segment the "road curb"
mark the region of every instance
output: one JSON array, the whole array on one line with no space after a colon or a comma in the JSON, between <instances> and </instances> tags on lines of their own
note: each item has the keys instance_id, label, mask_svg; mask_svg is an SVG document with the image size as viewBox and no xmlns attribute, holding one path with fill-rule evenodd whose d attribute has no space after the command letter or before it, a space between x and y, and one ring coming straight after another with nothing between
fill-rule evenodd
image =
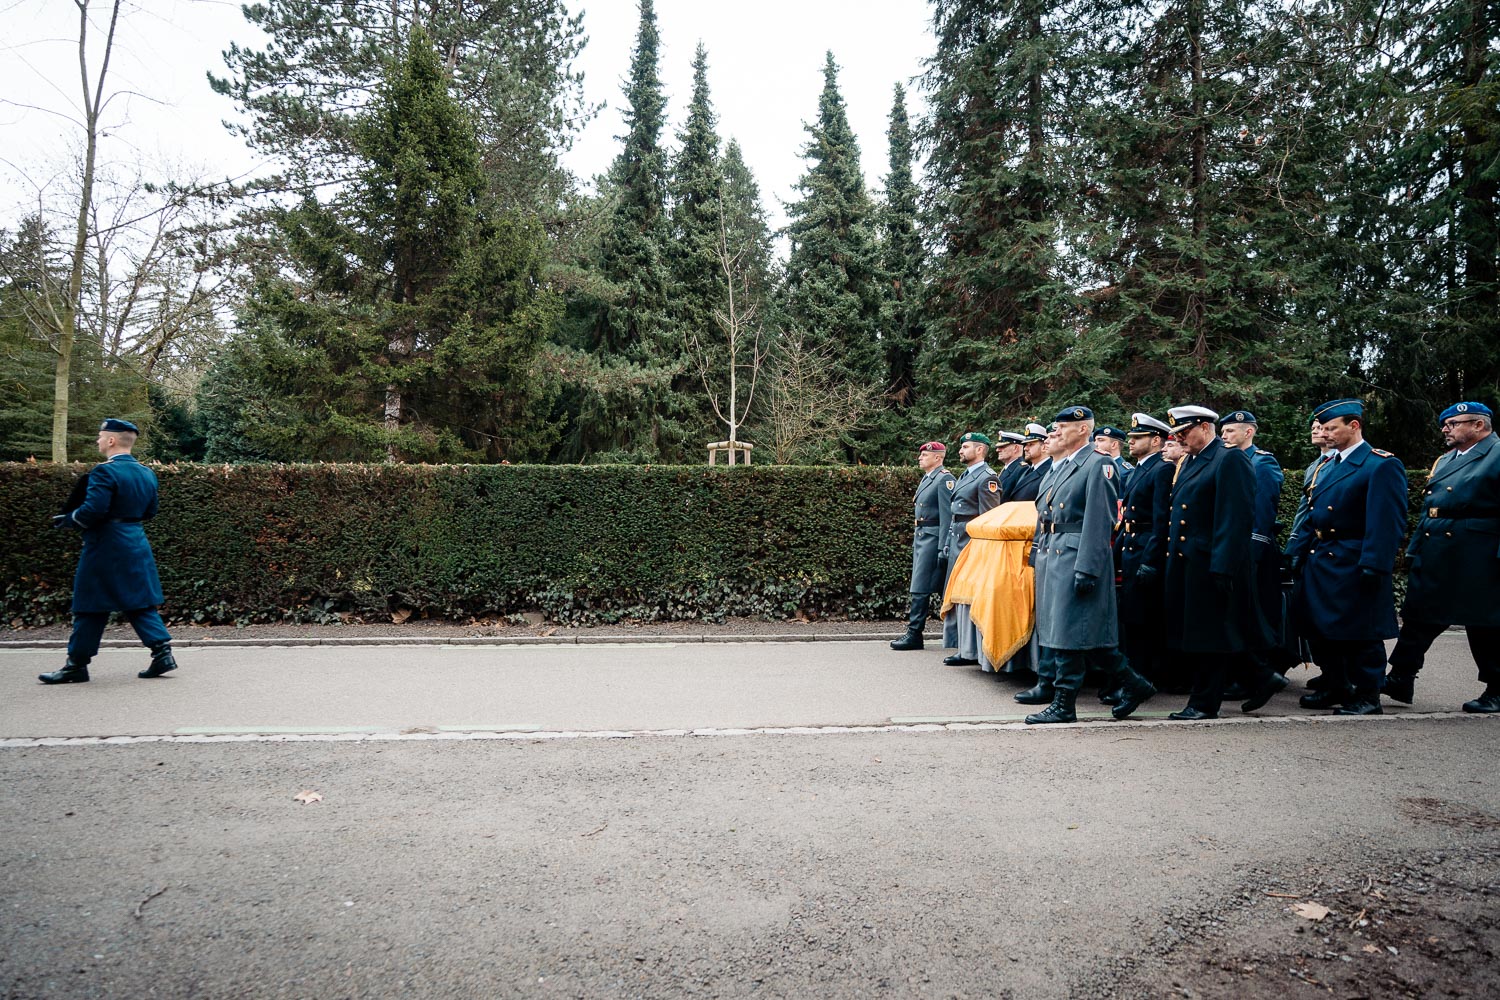
<instances>
[{"instance_id":1,"label":"road curb","mask_svg":"<svg viewBox=\"0 0 1500 1000\"><path fill-rule=\"evenodd\" d=\"M342 647L434 647L464 645L487 646L691 644L850 642L890 641L893 637L890 632L875 633L830 633L674 635L528 636L296 637L270 638L181 639L172 641L173 648L250 647L298 647L319 646ZM0 640L0 649L66 649L66 639L25 639L21 640ZM140 648L140 641L132 639L106 639L101 642L101 648L121 649ZM941 634L925 636L929 642L941 642Z\"/></svg>"}]
</instances>

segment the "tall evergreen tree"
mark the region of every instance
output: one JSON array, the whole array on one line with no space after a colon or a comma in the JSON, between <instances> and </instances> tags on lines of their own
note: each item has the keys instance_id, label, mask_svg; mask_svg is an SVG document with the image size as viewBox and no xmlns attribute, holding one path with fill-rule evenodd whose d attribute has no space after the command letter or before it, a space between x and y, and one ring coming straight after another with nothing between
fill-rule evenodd
<instances>
[{"instance_id":1,"label":"tall evergreen tree","mask_svg":"<svg viewBox=\"0 0 1500 1000\"><path fill-rule=\"evenodd\" d=\"M786 271L786 322L799 329L811 350L831 349L831 377L851 385L883 387L886 375L878 334L883 286L872 206L862 175L859 150L837 82L838 68L830 51L826 56L817 122L807 127L811 138L802 154L808 165L797 186L801 196L788 207L791 248ZM855 461L870 456L860 433L846 434L847 456Z\"/></svg>"},{"instance_id":2,"label":"tall evergreen tree","mask_svg":"<svg viewBox=\"0 0 1500 1000\"><path fill-rule=\"evenodd\" d=\"M926 335L922 288L924 251L918 216L918 190L913 177L913 140L903 86L896 84L888 132L889 167L880 214L885 289L881 325L886 371L886 398L874 439L886 459L893 460L904 457L910 450L912 431L908 415L918 394L918 361Z\"/></svg>"},{"instance_id":3,"label":"tall evergreen tree","mask_svg":"<svg viewBox=\"0 0 1500 1000\"><path fill-rule=\"evenodd\" d=\"M776 264L768 215L764 207L759 186L744 157L738 141L731 139L726 146L722 160L724 223L729 247L740 259L742 268L750 276L752 292L767 319L774 304L772 296L776 281Z\"/></svg>"}]
</instances>

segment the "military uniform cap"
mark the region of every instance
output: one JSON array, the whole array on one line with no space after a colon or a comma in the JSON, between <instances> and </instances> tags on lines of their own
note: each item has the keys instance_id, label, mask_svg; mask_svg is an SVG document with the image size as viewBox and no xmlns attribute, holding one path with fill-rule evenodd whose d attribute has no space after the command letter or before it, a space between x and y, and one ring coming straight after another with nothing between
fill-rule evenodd
<instances>
[{"instance_id":1,"label":"military uniform cap","mask_svg":"<svg viewBox=\"0 0 1500 1000\"><path fill-rule=\"evenodd\" d=\"M966 432L960 439L960 443L973 442L989 446L993 445L991 439L985 434L978 432Z\"/></svg>"},{"instance_id":2,"label":"military uniform cap","mask_svg":"<svg viewBox=\"0 0 1500 1000\"><path fill-rule=\"evenodd\" d=\"M1493 419L1493 413L1491 408L1480 402L1460 402L1450 406L1441 413L1438 419L1439 425L1454 417L1473 416L1481 416Z\"/></svg>"},{"instance_id":3,"label":"military uniform cap","mask_svg":"<svg viewBox=\"0 0 1500 1000\"><path fill-rule=\"evenodd\" d=\"M1237 410L1223 416L1220 421L1220 425L1239 424L1246 424L1258 426L1258 420L1252 412L1244 410Z\"/></svg>"},{"instance_id":4,"label":"military uniform cap","mask_svg":"<svg viewBox=\"0 0 1500 1000\"><path fill-rule=\"evenodd\" d=\"M1172 429L1167 424L1147 414L1138 412L1132 415L1131 430L1127 433L1129 437L1154 435L1162 437L1170 436Z\"/></svg>"},{"instance_id":5,"label":"military uniform cap","mask_svg":"<svg viewBox=\"0 0 1500 1000\"><path fill-rule=\"evenodd\" d=\"M1069 406L1059 411L1055 418L1055 422L1059 423L1089 421L1094 419L1093 411L1087 407L1081 406Z\"/></svg>"},{"instance_id":6,"label":"military uniform cap","mask_svg":"<svg viewBox=\"0 0 1500 1000\"><path fill-rule=\"evenodd\" d=\"M1025 430L1025 440L1030 441L1042 441L1046 439L1048 432L1047 428L1043 425L1039 423L1027 423Z\"/></svg>"},{"instance_id":7,"label":"military uniform cap","mask_svg":"<svg viewBox=\"0 0 1500 1000\"><path fill-rule=\"evenodd\" d=\"M1200 423L1215 423L1219 417L1218 413L1206 407L1195 405L1184 405L1168 409L1168 420L1171 430L1176 431L1183 430Z\"/></svg>"},{"instance_id":8,"label":"military uniform cap","mask_svg":"<svg viewBox=\"0 0 1500 1000\"><path fill-rule=\"evenodd\" d=\"M139 430L137 426L130 422L119 418L107 418L100 424L100 430L108 432L126 432L135 434L139 434Z\"/></svg>"},{"instance_id":9,"label":"military uniform cap","mask_svg":"<svg viewBox=\"0 0 1500 1000\"><path fill-rule=\"evenodd\" d=\"M942 453L947 451L946 446L943 442L937 441L929 441L919 446L918 453L927 452L937 452Z\"/></svg>"},{"instance_id":10,"label":"military uniform cap","mask_svg":"<svg viewBox=\"0 0 1500 1000\"><path fill-rule=\"evenodd\" d=\"M1096 429L1095 433L1095 437L1101 436L1123 442L1128 438L1125 432L1112 426L1104 426Z\"/></svg>"},{"instance_id":11,"label":"military uniform cap","mask_svg":"<svg viewBox=\"0 0 1500 1000\"><path fill-rule=\"evenodd\" d=\"M1023 444L1026 439L1024 435L1015 432L1007 431L1001 431L998 435L1001 444Z\"/></svg>"},{"instance_id":12,"label":"military uniform cap","mask_svg":"<svg viewBox=\"0 0 1500 1000\"><path fill-rule=\"evenodd\" d=\"M1359 399L1351 398L1331 400L1315 408L1312 417L1313 421L1322 422L1341 417L1363 418L1363 404Z\"/></svg>"}]
</instances>

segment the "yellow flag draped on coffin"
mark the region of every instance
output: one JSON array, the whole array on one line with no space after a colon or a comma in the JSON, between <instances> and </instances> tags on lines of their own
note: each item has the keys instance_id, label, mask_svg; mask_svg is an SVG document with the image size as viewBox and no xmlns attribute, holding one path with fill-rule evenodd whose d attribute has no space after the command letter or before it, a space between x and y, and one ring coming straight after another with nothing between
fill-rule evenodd
<instances>
[{"instance_id":1,"label":"yellow flag draped on coffin","mask_svg":"<svg viewBox=\"0 0 1500 1000\"><path fill-rule=\"evenodd\" d=\"M1034 572L1028 562L1037 516L1034 502L1018 501L1003 504L968 521L969 542L960 554L950 574L940 613L946 618L955 604L969 604L971 617L981 637L985 654L998 668L1028 643L1034 626Z\"/></svg>"}]
</instances>

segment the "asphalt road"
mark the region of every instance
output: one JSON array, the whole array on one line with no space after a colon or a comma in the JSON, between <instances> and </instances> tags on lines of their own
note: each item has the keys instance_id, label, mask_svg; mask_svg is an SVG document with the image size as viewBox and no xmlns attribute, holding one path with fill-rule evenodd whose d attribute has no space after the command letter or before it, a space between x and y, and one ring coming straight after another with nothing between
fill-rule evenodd
<instances>
[{"instance_id":1,"label":"asphalt road","mask_svg":"<svg viewBox=\"0 0 1500 1000\"><path fill-rule=\"evenodd\" d=\"M1001 997L1218 996L1195 961L1161 981L1176 949L1222 939L1244 899L1273 903L1262 939L1301 943L1306 925L1267 892L1312 899L1339 878L1362 885L1380 860L1460 857L1493 887L1500 826L1493 717L1433 716L1475 693L1462 641L1444 637L1408 717L1277 722L1300 712L1284 694L1266 720L1197 725L1103 723L1051 728L808 730L800 734L472 739L401 730L527 724L552 732L878 724L896 718L1011 714L1010 685L936 663L941 653L895 654L874 643L519 650L196 650L172 680L136 681L140 655L105 654L90 685L43 689L31 676L57 657L8 651L0 662L0 923L0 997L792 997ZM379 730L358 738L287 742L171 741L44 745L17 737L293 727L325 731L343 724ZM1327 996L1299 979L1276 980L1277 996Z\"/></svg>"}]
</instances>

